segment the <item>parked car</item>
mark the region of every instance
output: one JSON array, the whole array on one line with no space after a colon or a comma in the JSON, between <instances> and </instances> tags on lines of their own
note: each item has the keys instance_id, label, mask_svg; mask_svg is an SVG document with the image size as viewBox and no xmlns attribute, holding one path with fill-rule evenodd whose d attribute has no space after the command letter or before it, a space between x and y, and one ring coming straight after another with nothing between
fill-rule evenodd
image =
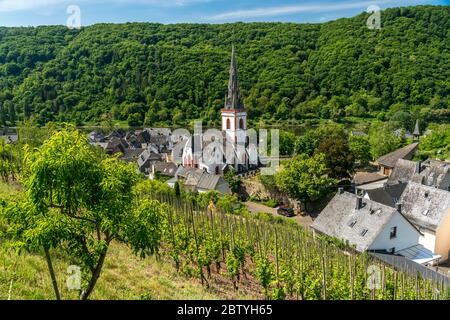
<instances>
[{"instance_id":1,"label":"parked car","mask_svg":"<svg viewBox=\"0 0 450 320\"><path fill-rule=\"evenodd\" d=\"M277 212L277 214L287 217L291 217L295 216L294 209L286 206L280 206L276 208Z\"/></svg>"}]
</instances>

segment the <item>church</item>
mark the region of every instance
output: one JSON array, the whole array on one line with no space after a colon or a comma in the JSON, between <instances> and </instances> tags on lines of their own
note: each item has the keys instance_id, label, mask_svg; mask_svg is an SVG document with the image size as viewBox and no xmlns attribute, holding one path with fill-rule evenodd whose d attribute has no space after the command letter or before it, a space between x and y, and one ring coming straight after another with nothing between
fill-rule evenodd
<instances>
[{"instance_id":1,"label":"church","mask_svg":"<svg viewBox=\"0 0 450 320\"><path fill-rule=\"evenodd\" d=\"M257 167L259 162L256 145L256 133L252 136L249 132L247 126L247 113L244 107L238 81L236 54L233 46L232 50L229 74L228 93L225 100L225 104L221 112L221 131L217 130L208 130L205 132L195 132L186 143L182 155L182 166L188 168L196 168L204 170L210 174L223 175L228 169L232 168L239 173L248 171Z\"/></svg>"}]
</instances>

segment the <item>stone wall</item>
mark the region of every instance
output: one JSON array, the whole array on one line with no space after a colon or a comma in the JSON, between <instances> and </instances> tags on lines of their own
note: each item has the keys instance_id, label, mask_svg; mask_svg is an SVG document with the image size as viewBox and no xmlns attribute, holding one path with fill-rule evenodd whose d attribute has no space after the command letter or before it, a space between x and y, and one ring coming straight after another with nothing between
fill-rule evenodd
<instances>
[{"instance_id":1,"label":"stone wall","mask_svg":"<svg viewBox=\"0 0 450 320\"><path fill-rule=\"evenodd\" d=\"M305 210L300 202L290 198L278 191L273 190L269 190L259 181L258 176L255 176L250 178L242 180L241 188L240 192L242 197L252 197L264 201L272 199L289 206L293 208L298 213Z\"/></svg>"}]
</instances>

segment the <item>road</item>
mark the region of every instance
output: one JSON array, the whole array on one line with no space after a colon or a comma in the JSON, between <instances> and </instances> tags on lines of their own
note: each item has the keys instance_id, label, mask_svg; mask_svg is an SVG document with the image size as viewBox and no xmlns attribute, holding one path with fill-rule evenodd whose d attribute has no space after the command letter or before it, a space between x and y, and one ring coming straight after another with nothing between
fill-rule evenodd
<instances>
[{"instance_id":1,"label":"road","mask_svg":"<svg viewBox=\"0 0 450 320\"><path fill-rule=\"evenodd\" d=\"M274 208L269 207L259 203L251 202L245 202L244 204L246 205L249 211L253 213L262 212L269 213L275 216L280 216L276 213L276 209ZM304 227L309 228L313 222L312 218L309 216L301 216L299 215L295 217L290 218L296 220L298 224Z\"/></svg>"}]
</instances>

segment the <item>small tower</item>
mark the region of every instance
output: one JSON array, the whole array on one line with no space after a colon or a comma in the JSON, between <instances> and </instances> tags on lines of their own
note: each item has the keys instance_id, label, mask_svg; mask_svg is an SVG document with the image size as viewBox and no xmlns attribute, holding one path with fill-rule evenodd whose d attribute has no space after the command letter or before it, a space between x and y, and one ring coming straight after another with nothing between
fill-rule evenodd
<instances>
[{"instance_id":1,"label":"small tower","mask_svg":"<svg viewBox=\"0 0 450 320\"><path fill-rule=\"evenodd\" d=\"M417 119L416 121L415 128L413 133L414 141L419 141L420 133L419 124L419 120Z\"/></svg>"},{"instance_id":2,"label":"small tower","mask_svg":"<svg viewBox=\"0 0 450 320\"><path fill-rule=\"evenodd\" d=\"M221 112L222 118L222 130L226 133L227 141L236 144L245 143L247 126L247 112L245 111L240 93L239 85L237 75L237 66L235 50L233 45L232 49L231 62L229 73L228 93L226 98L225 105Z\"/></svg>"}]
</instances>

